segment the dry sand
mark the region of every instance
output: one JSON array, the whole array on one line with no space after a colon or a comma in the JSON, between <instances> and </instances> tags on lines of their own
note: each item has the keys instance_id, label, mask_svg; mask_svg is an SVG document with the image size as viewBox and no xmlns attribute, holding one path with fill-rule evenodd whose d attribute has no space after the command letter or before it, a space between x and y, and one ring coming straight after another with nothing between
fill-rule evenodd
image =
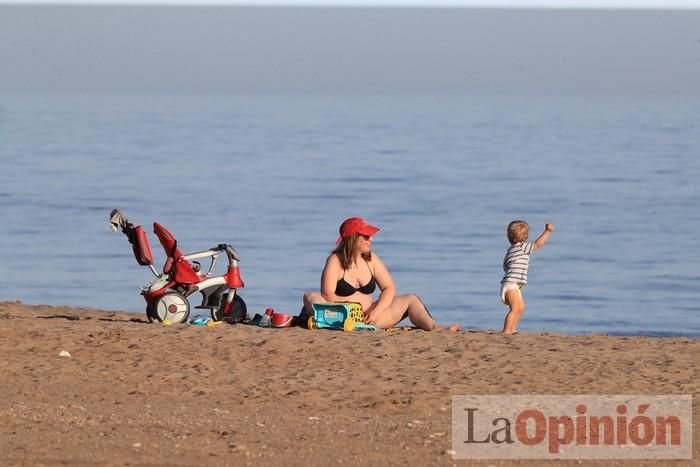
<instances>
[{"instance_id":1,"label":"dry sand","mask_svg":"<svg viewBox=\"0 0 700 467\"><path fill-rule=\"evenodd\" d=\"M522 334L508 337L492 332L429 333L418 331L351 333L296 328L266 329L242 325L198 326L148 324L140 314L0 302L0 465L543 465L544 461L454 461L451 455L451 396L461 394L699 394L698 360L700 341L683 338L614 337L599 335ZM563 465L687 465L693 461L563 461ZM700 459L700 429L694 425L694 459ZM697 420L697 396L692 417ZM72 357L58 357L65 349Z\"/></svg>"}]
</instances>

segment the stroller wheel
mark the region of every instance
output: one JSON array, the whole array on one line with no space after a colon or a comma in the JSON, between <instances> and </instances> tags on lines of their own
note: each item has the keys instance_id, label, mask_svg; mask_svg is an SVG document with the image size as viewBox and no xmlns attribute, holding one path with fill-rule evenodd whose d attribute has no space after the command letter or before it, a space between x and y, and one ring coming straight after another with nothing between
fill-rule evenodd
<instances>
[{"instance_id":1,"label":"stroller wheel","mask_svg":"<svg viewBox=\"0 0 700 467\"><path fill-rule=\"evenodd\" d=\"M153 303L151 313L153 319L161 322L167 320L173 323L181 323L186 322L189 316L190 309L190 305L186 297L181 293L174 291L169 291L162 295Z\"/></svg>"},{"instance_id":2,"label":"stroller wheel","mask_svg":"<svg viewBox=\"0 0 700 467\"><path fill-rule=\"evenodd\" d=\"M233 299L231 311L228 315L224 316L223 313L223 309L226 299L226 293L222 297L221 302L219 307L211 310L211 316L214 321L226 321L232 323L236 323L244 321L247 317L247 307L244 301L240 295L236 294Z\"/></svg>"}]
</instances>

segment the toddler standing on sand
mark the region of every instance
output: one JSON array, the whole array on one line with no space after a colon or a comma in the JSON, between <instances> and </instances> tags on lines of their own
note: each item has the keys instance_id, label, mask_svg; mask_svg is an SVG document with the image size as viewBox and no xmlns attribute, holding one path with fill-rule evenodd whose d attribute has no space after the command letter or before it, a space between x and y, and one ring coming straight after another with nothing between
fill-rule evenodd
<instances>
[{"instance_id":1,"label":"toddler standing on sand","mask_svg":"<svg viewBox=\"0 0 700 467\"><path fill-rule=\"evenodd\" d=\"M503 262L504 276L501 282L501 300L510 308L504 321L503 334L517 334L516 326L525 308L525 303L520 289L526 286L529 261L529 257L532 251L544 245L554 228L553 224L546 224L543 233L533 242L528 242L529 227L526 221L516 220L508 224L507 235L511 245L506 252Z\"/></svg>"}]
</instances>

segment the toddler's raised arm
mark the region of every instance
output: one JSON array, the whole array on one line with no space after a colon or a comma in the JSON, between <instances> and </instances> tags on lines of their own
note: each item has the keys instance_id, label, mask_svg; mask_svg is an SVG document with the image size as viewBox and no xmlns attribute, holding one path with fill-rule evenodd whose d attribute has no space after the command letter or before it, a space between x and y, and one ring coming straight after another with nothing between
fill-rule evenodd
<instances>
[{"instance_id":1,"label":"toddler's raised arm","mask_svg":"<svg viewBox=\"0 0 700 467\"><path fill-rule=\"evenodd\" d=\"M554 227L552 223L547 223L543 232L535 241L534 244L533 249L535 249L539 248L545 244L548 238L550 233L554 231Z\"/></svg>"}]
</instances>

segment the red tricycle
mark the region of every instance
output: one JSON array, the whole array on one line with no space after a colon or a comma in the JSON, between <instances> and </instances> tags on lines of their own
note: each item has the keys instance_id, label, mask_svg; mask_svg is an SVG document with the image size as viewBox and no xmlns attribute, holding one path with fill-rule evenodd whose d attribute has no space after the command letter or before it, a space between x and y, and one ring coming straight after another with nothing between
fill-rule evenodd
<instances>
[{"instance_id":1,"label":"red tricycle","mask_svg":"<svg viewBox=\"0 0 700 467\"><path fill-rule=\"evenodd\" d=\"M239 262L240 258L238 252L230 244L220 244L210 249L189 254L183 254L179 248L175 237L162 225L154 222L153 227L167 258L160 274L154 266L152 253L145 230L141 226L130 223L124 213L117 208L110 213L109 223L113 231L121 230L128 239L132 247L135 258L140 265L148 266L155 276L154 280L142 288L141 292L146 302L146 313L149 321L178 323L187 322L190 312L189 297L199 291L202 295L202 303L195 308L210 310L213 321L240 322L247 318L247 311L245 302L236 290L245 286L240 276ZM225 253L228 260L227 271L221 275L211 275L220 253ZM200 264L196 260L202 258L210 258L211 262L207 271L203 273Z\"/></svg>"}]
</instances>

